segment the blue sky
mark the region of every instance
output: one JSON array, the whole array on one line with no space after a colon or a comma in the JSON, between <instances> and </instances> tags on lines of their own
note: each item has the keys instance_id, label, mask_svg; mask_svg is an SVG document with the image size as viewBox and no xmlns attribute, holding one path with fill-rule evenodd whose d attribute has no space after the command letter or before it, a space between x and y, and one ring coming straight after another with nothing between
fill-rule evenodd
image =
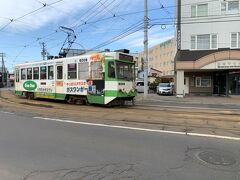
<instances>
[{"instance_id":1,"label":"blue sky","mask_svg":"<svg viewBox=\"0 0 240 180\"><path fill-rule=\"evenodd\" d=\"M59 30L59 26L70 27L74 29L77 39L71 48L81 48L80 44L87 49L91 49L103 43L108 41L126 31L128 27L133 27L134 24L139 25L130 30L133 34L129 35L126 33L119 40L99 48L102 49L109 49L113 50L125 48L133 52L139 52L143 50L143 31L142 27L143 19L143 12L144 0L66 0L0 0L0 52L6 53L6 65L11 72L15 64L39 60L41 59L41 49L40 42L45 42L48 52L52 55L57 55L66 37L65 33ZM174 0L148 0L150 24L161 23L165 21L171 22L171 17L174 18ZM162 42L174 36L174 27L171 23L168 25L158 25L154 26L149 29L149 47ZM48 4L43 9L43 4ZM10 24L10 19L14 20ZM162 4L165 8L161 9Z\"/></svg>"}]
</instances>

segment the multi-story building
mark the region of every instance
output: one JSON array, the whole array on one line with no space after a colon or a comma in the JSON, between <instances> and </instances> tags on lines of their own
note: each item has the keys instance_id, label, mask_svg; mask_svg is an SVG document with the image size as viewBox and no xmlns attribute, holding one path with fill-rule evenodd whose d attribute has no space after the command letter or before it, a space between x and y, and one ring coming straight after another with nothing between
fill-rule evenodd
<instances>
[{"instance_id":1,"label":"multi-story building","mask_svg":"<svg viewBox=\"0 0 240 180\"><path fill-rule=\"evenodd\" d=\"M183 96L187 94L198 94L211 95L215 94L232 95L240 95L240 4L239 0L214 0L210 1L198 0L176 0L177 16L177 28L176 32L177 36L176 74L176 90L177 96Z\"/></svg>"},{"instance_id":2,"label":"multi-story building","mask_svg":"<svg viewBox=\"0 0 240 180\"><path fill-rule=\"evenodd\" d=\"M148 49L148 61L149 73L151 69L161 71L161 75L162 77L166 77L173 78L174 76L174 59L176 52L176 41L174 38L154 46ZM144 52L140 52L139 55L138 62L140 72L141 71L143 70L144 56Z\"/></svg>"}]
</instances>

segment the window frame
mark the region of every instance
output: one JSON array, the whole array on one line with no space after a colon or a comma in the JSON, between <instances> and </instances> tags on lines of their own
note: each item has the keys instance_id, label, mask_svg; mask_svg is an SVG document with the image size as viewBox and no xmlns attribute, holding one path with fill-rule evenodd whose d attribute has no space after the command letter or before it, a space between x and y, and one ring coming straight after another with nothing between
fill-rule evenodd
<instances>
[{"instance_id":1,"label":"window frame","mask_svg":"<svg viewBox=\"0 0 240 180\"><path fill-rule=\"evenodd\" d=\"M227 1L222 1L221 4L221 13L222 15L229 14L238 14L240 11L240 2L237 0L231 0ZM229 3L231 3L232 2L238 2L238 10L229 10ZM224 9L226 10L223 10L223 4L225 4L225 8Z\"/></svg>"},{"instance_id":2,"label":"window frame","mask_svg":"<svg viewBox=\"0 0 240 180\"><path fill-rule=\"evenodd\" d=\"M33 78L33 68L26 68L27 72L27 78L25 79L29 80L32 80ZM29 69L31 73L29 75ZM31 77L30 78L30 76L31 76Z\"/></svg>"},{"instance_id":3,"label":"window frame","mask_svg":"<svg viewBox=\"0 0 240 180\"><path fill-rule=\"evenodd\" d=\"M15 69L15 77L16 75L15 82L18 83L19 83L20 77L19 78L20 73L19 69Z\"/></svg>"},{"instance_id":4,"label":"window frame","mask_svg":"<svg viewBox=\"0 0 240 180\"><path fill-rule=\"evenodd\" d=\"M90 66L91 72L90 70L91 76L91 78L95 80L100 80L104 78L103 75L103 69L102 62L100 61L92 61L94 62L90 62ZM96 64L100 64L100 66L96 66ZM97 69L94 69L95 68Z\"/></svg>"},{"instance_id":5,"label":"window frame","mask_svg":"<svg viewBox=\"0 0 240 180\"><path fill-rule=\"evenodd\" d=\"M212 80L211 76L197 76L199 77L195 77L195 86L201 88L208 88L212 87ZM205 78L210 78L208 79L209 81L209 82L207 86L203 86L202 83L202 79ZM198 79L200 83L199 85L198 83Z\"/></svg>"},{"instance_id":6,"label":"window frame","mask_svg":"<svg viewBox=\"0 0 240 180\"><path fill-rule=\"evenodd\" d=\"M191 5L191 18L206 17L210 16L209 15L208 3L202 3L198 4L195 4ZM199 15L199 6L201 6L202 5L206 5L207 7L207 12L206 10L207 14L205 15ZM192 11L194 9L195 9L195 13L193 16Z\"/></svg>"},{"instance_id":7,"label":"window frame","mask_svg":"<svg viewBox=\"0 0 240 180\"><path fill-rule=\"evenodd\" d=\"M33 67L33 80L39 80L40 78L40 68L38 67ZM34 69L37 68L38 69L38 73L37 74L34 73ZM35 75L37 75L38 78L35 78Z\"/></svg>"},{"instance_id":8,"label":"window frame","mask_svg":"<svg viewBox=\"0 0 240 180\"><path fill-rule=\"evenodd\" d=\"M41 66L40 67L40 80L47 80L47 66ZM42 78L42 72L41 68L42 68L45 67L45 71L46 69L45 74L45 79Z\"/></svg>"},{"instance_id":9,"label":"window frame","mask_svg":"<svg viewBox=\"0 0 240 180\"><path fill-rule=\"evenodd\" d=\"M49 65L47 68L47 79L49 80L54 80L54 66L53 65ZM53 79L50 79L50 75L51 75L50 73L52 73L52 78ZM52 66L52 71L50 72L50 69Z\"/></svg>"},{"instance_id":10,"label":"window frame","mask_svg":"<svg viewBox=\"0 0 240 180\"><path fill-rule=\"evenodd\" d=\"M190 50L208 50L214 49L218 49L218 34L216 33L212 33L210 34L200 34L190 35ZM209 40L209 49L205 48L198 48L198 36L199 36L202 35L209 35L210 39ZM216 36L216 47L213 47L213 36ZM194 41L194 46L195 48L193 49L192 46L192 40L193 36L194 38L195 43Z\"/></svg>"},{"instance_id":11,"label":"window frame","mask_svg":"<svg viewBox=\"0 0 240 180\"><path fill-rule=\"evenodd\" d=\"M109 61L108 64L108 78L112 79L116 79L117 75L116 77L116 65L114 61ZM114 77L109 75L113 74L111 73L110 72L110 64L113 64L114 68Z\"/></svg>"},{"instance_id":12,"label":"window frame","mask_svg":"<svg viewBox=\"0 0 240 180\"><path fill-rule=\"evenodd\" d=\"M56 72L57 72L56 79L59 80L63 80L63 65L57 65ZM59 78L59 74L58 67L61 67L61 78Z\"/></svg>"},{"instance_id":13,"label":"window frame","mask_svg":"<svg viewBox=\"0 0 240 180\"><path fill-rule=\"evenodd\" d=\"M78 73L77 63L70 63L68 64L67 65L67 79L70 80L76 80L77 78L77 71ZM75 65L75 70L73 71L69 71L69 66L71 65ZM75 76L74 77L70 77L69 74L70 73L75 73Z\"/></svg>"},{"instance_id":14,"label":"window frame","mask_svg":"<svg viewBox=\"0 0 240 180\"><path fill-rule=\"evenodd\" d=\"M26 68L21 68L20 71L20 79L22 80L26 80L27 78L26 73L27 75L26 70ZM23 69L25 73L24 72L25 77L24 75L25 78L23 78L23 74L22 71L23 73Z\"/></svg>"},{"instance_id":15,"label":"window frame","mask_svg":"<svg viewBox=\"0 0 240 180\"><path fill-rule=\"evenodd\" d=\"M230 48L233 49L239 49L240 47L240 32L231 32L230 35ZM233 47L232 44L232 35L235 34L236 34L236 47Z\"/></svg>"},{"instance_id":16,"label":"window frame","mask_svg":"<svg viewBox=\"0 0 240 180\"><path fill-rule=\"evenodd\" d=\"M82 80L89 79L89 62L85 62L81 63L78 63L78 80ZM88 75L82 78L81 75L82 73L86 73ZM81 66L85 65L83 66L87 65L87 68L83 68L82 70Z\"/></svg>"}]
</instances>

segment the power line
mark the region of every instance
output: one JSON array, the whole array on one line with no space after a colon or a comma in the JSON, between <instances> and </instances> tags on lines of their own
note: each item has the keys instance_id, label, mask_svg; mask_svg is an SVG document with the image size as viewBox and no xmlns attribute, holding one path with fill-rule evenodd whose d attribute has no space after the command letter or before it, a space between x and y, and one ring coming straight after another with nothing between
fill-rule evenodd
<instances>
[{"instance_id":1,"label":"power line","mask_svg":"<svg viewBox=\"0 0 240 180\"><path fill-rule=\"evenodd\" d=\"M92 19L90 18L97 16L92 13L88 14L87 19L88 17L87 21L84 21L85 23L78 25L80 26L88 24L92 24L105 20L114 18L119 17L127 16L128 15L132 15L140 13L143 13L143 11L137 11L135 12L131 12L123 14L117 15L105 18L99 19L96 21L89 22L89 18ZM50 37L55 34L58 33L58 30L55 30L53 33L46 35L42 37L38 38L34 41L32 42L34 43L45 38ZM154 25L172 24L176 24L171 22L165 22L167 21L161 22L156 21L152 24L149 25L156 26ZM177 6L167 6L163 8L162 7L160 8L155 8L148 10L150 11L154 11L156 10L170 8L175 7ZM96 8L98 9L101 7L96 5L99 5L100 3L100 1L97 1L99 2L94 5L98 7ZM200 3L203 3L215 1L213 0L209 1L203 1ZM182 6L191 5L189 4L183 4ZM171 18L161 18L164 19L173 19ZM30 44L26 45L24 46L30 46ZM214 0L216 1L218 1L218 0Z\"/></svg>"},{"instance_id":2,"label":"power line","mask_svg":"<svg viewBox=\"0 0 240 180\"><path fill-rule=\"evenodd\" d=\"M4 30L5 28L9 26L9 25L15 21L19 20L36 12L48 6L53 5L62 1L64 0L59 0L52 3L48 4L45 3L41 5L43 6L41 7L36 9L21 16L17 18L13 19L8 19L11 21L7 23L7 24L0 28L0 31Z\"/></svg>"},{"instance_id":3,"label":"power line","mask_svg":"<svg viewBox=\"0 0 240 180\"><path fill-rule=\"evenodd\" d=\"M112 3L107 5L109 6L104 5L105 8L106 6L105 11L105 12L103 15L101 12L101 16L104 16L107 12L112 11L109 13L114 14L111 9L110 11L109 8L107 11L106 8L108 8L115 0L111 2ZM85 27L86 26L83 30L83 27L80 32L82 33L83 31L87 29L90 25L95 24L95 23L90 24L88 23L85 24L84 22ZM121 2L120 2L115 5L114 6L112 9L115 9L113 8L118 7ZM96 21L100 20L102 18L98 18ZM79 27L82 25L84 25L82 24L80 24ZM114 18L114 15L113 16Z\"/></svg>"},{"instance_id":4,"label":"power line","mask_svg":"<svg viewBox=\"0 0 240 180\"><path fill-rule=\"evenodd\" d=\"M71 28L75 28L73 29L80 27L80 26L88 24L88 21L93 18L97 16L98 14L99 16L99 9L100 11L104 4L107 3L108 0L105 1L101 4L100 2L102 1L99 0L99 7L98 5L97 9L94 10L94 12L89 14L85 19L86 20L82 20L81 18L82 23L78 25L76 25L73 27ZM107 7L111 5L115 0L112 1L108 4L105 6Z\"/></svg>"},{"instance_id":5,"label":"power line","mask_svg":"<svg viewBox=\"0 0 240 180\"><path fill-rule=\"evenodd\" d=\"M84 18L89 16L90 15L92 14L89 12L93 11L94 14L99 7L97 6L100 4L100 0L98 0L98 2L91 7L86 10L82 15L79 16L81 17L80 21L85 23L86 21L83 20ZM69 27L74 28L78 27L78 21L74 23L75 24ZM104 1L106 2L108 0ZM98 7L97 8L97 9L94 8Z\"/></svg>"},{"instance_id":6,"label":"power line","mask_svg":"<svg viewBox=\"0 0 240 180\"><path fill-rule=\"evenodd\" d=\"M129 27L123 31L118 35L112 38L111 39L104 42L98 45L93 48L91 48L91 50L94 49L98 49L112 43L121 39L140 30L143 29L143 24L142 20L138 22Z\"/></svg>"}]
</instances>

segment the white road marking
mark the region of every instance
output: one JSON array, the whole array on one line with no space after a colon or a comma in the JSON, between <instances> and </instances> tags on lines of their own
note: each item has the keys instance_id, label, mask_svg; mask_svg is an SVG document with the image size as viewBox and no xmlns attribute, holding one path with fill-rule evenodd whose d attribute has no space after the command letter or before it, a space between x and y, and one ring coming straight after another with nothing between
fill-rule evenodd
<instances>
[{"instance_id":1,"label":"white road marking","mask_svg":"<svg viewBox=\"0 0 240 180\"><path fill-rule=\"evenodd\" d=\"M4 111L0 111L0 113L9 114L13 114L15 113Z\"/></svg>"},{"instance_id":2,"label":"white road marking","mask_svg":"<svg viewBox=\"0 0 240 180\"><path fill-rule=\"evenodd\" d=\"M208 134L194 133L190 133L174 131L170 131L154 129L139 128L133 127L124 126L112 125L103 124L95 123L82 122L69 120L65 120L52 118L38 117L34 117L32 118L38 119L50 121L62 122L67 123L76 124L92 126L105 127L113 128L124 129L140 131L153 132L164 133L171 134L186 135L193 136L204 137L215 138L222 139L233 140L240 141L240 138L236 137L225 136L215 135Z\"/></svg>"}]
</instances>

